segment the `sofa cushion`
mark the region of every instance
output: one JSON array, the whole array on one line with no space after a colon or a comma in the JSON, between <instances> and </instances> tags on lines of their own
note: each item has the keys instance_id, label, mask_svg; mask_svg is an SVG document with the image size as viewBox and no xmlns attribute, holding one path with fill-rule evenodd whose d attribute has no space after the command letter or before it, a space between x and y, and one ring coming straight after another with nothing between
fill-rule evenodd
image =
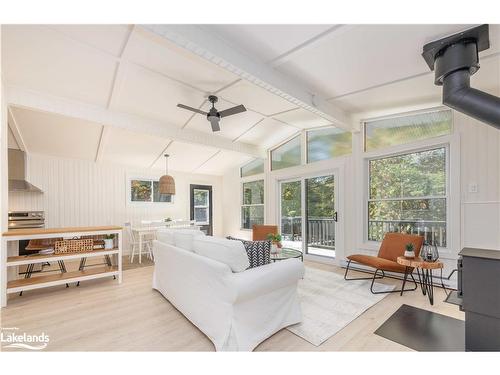
<instances>
[{"instance_id":1,"label":"sofa cushion","mask_svg":"<svg viewBox=\"0 0 500 375\"><path fill-rule=\"evenodd\" d=\"M270 263L270 259L271 241L266 240L262 241L249 241L228 236L227 239L232 240L241 241L245 248L250 264L250 268L253 268L265 265Z\"/></svg>"},{"instance_id":2,"label":"sofa cushion","mask_svg":"<svg viewBox=\"0 0 500 375\"><path fill-rule=\"evenodd\" d=\"M170 229L159 229L156 236L157 240L161 242L166 243L170 245L175 245L174 236L174 231Z\"/></svg>"},{"instance_id":3,"label":"sofa cushion","mask_svg":"<svg viewBox=\"0 0 500 375\"><path fill-rule=\"evenodd\" d=\"M225 264L229 266L233 272L240 272L246 270L250 265L243 243L239 241L235 241L219 238L206 236L204 237L195 237L193 241L193 249L196 254L207 257Z\"/></svg>"},{"instance_id":4,"label":"sofa cushion","mask_svg":"<svg viewBox=\"0 0 500 375\"><path fill-rule=\"evenodd\" d=\"M192 229L179 229L177 230L173 230L174 246L190 251L194 251L193 246L193 239L200 237L205 237L205 233L200 230Z\"/></svg>"},{"instance_id":5,"label":"sofa cushion","mask_svg":"<svg viewBox=\"0 0 500 375\"><path fill-rule=\"evenodd\" d=\"M193 237L202 236L206 235L201 230L195 229L174 229L164 228L157 231L156 237L158 241L172 245L186 250L193 251L192 246Z\"/></svg>"}]
</instances>

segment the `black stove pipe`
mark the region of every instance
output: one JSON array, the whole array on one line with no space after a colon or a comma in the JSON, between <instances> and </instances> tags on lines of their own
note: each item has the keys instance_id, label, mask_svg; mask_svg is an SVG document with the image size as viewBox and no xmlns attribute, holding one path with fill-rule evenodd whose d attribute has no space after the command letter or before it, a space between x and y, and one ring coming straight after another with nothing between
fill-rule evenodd
<instances>
[{"instance_id":1,"label":"black stove pipe","mask_svg":"<svg viewBox=\"0 0 500 375\"><path fill-rule=\"evenodd\" d=\"M435 71L435 85L443 85L443 104L456 110L488 124L500 130L500 98L470 87L470 76L479 69L479 63L478 50L485 50L484 40L487 36L487 27L482 26L479 30L484 33L479 37L483 39L483 44L478 48L478 39L475 34L473 38L469 36L467 32L428 44L424 47L424 51L439 51L433 56L425 56L428 63ZM472 30L469 34L473 34L477 30Z\"/></svg>"},{"instance_id":2,"label":"black stove pipe","mask_svg":"<svg viewBox=\"0 0 500 375\"><path fill-rule=\"evenodd\" d=\"M500 129L500 98L470 87L470 73L466 70L458 70L445 77L443 81L443 104L454 109L495 127Z\"/></svg>"}]
</instances>

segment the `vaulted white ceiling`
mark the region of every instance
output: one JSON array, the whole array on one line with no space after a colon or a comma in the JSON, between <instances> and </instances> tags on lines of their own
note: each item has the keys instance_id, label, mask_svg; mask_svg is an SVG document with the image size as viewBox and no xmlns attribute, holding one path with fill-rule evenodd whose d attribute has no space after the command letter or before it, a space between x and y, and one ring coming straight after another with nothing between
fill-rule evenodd
<instances>
[{"instance_id":1,"label":"vaulted white ceiling","mask_svg":"<svg viewBox=\"0 0 500 375\"><path fill-rule=\"evenodd\" d=\"M105 126L75 113L65 116L17 107L12 108L9 123L16 122L8 141L13 145L20 139L29 151L101 161L119 162L142 167L163 168L162 152L171 154L170 168L188 172L219 174L249 159L248 146L260 149L269 148L304 129L331 125L331 121L298 106L296 102L272 90L245 80L245 76L212 55L207 59L207 51L190 51L145 27L135 25L3 25L2 30L2 75L6 85L48 97L100 108L114 118L117 112L153 122L160 131L155 135L147 129ZM349 115L398 107L440 101L441 89L433 84L433 76L420 55L424 43L468 27L468 25L203 25L200 30L209 31L233 50L293 82L306 90L313 104L316 96ZM500 95L500 25L490 25L491 48L481 53L481 69L471 78L474 87ZM178 108L176 104L181 103L207 111L210 106L207 100L208 93L220 96L216 107L220 110L244 103L248 112L222 119L220 133L212 133L210 125L203 116ZM69 146L76 136L80 142L74 147Z\"/></svg>"}]
</instances>

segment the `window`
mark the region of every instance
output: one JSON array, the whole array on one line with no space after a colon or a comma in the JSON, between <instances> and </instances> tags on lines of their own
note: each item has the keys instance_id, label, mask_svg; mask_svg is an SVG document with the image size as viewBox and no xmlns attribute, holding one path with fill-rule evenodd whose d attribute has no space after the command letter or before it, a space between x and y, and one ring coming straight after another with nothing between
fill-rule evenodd
<instances>
[{"instance_id":1,"label":"window","mask_svg":"<svg viewBox=\"0 0 500 375\"><path fill-rule=\"evenodd\" d=\"M246 177L258 174L264 173L264 160L262 159L256 159L246 164L240 168L240 176L242 177Z\"/></svg>"},{"instance_id":2,"label":"window","mask_svg":"<svg viewBox=\"0 0 500 375\"><path fill-rule=\"evenodd\" d=\"M139 179L130 179L130 202L162 202L173 203L173 195L167 194L159 194L159 183L157 180Z\"/></svg>"},{"instance_id":3,"label":"window","mask_svg":"<svg viewBox=\"0 0 500 375\"><path fill-rule=\"evenodd\" d=\"M352 133L330 127L321 129L313 130L307 132L307 162L309 163L317 161L329 159L351 153L352 151Z\"/></svg>"},{"instance_id":4,"label":"window","mask_svg":"<svg viewBox=\"0 0 500 375\"><path fill-rule=\"evenodd\" d=\"M241 218L241 227L244 229L251 229L254 224L264 224L264 180L259 180L255 181L242 183L242 195Z\"/></svg>"},{"instance_id":5,"label":"window","mask_svg":"<svg viewBox=\"0 0 500 375\"><path fill-rule=\"evenodd\" d=\"M209 197L210 191L206 189L193 189L193 201L194 219L197 224L209 224L209 216L210 202Z\"/></svg>"},{"instance_id":6,"label":"window","mask_svg":"<svg viewBox=\"0 0 500 375\"><path fill-rule=\"evenodd\" d=\"M401 117L366 122L364 127L365 131L365 151L370 151L390 146L398 145L444 135L451 133L451 128L452 118L451 111L446 110L427 113L423 113Z\"/></svg>"},{"instance_id":7,"label":"window","mask_svg":"<svg viewBox=\"0 0 500 375\"><path fill-rule=\"evenodd\" d=\"M294 166L301 165L301 138L302 137L298 136L285 143L271 151L271 170L277 170Z\"/></svg>"},{"instance_id":8,"label":"window","mask_svg":"<svg viewBox=\"0 0 500 375\"><path fill-rule=\"evenodd\" d=\"M424 235L426 241L446 248L447 240L447 219L446 210L448 201L447 196L447 150L444 146L439 148L370 160L369 161L368 240L381 241L385 232L403 232Z\"/></svg>"}]
</instances>

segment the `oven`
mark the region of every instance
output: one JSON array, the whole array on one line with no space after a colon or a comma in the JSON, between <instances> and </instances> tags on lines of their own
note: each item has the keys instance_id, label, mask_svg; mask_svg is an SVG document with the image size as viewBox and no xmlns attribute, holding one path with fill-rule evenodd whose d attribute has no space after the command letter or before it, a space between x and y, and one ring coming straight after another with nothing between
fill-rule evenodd
<instances>
[{"instance_id":1,"label":"oven","mask_svg":"<svg viewBox=\"0 0 500 375\"><path fill-rule=\"evenodd\" d=\"M45 228L45 218L44 211L10 211L8 214L8 230L12 230L32 228ZM19 240L19 255L26 255L30 253L25 250L30 240Z\"/></svg>"}]
</instances>

